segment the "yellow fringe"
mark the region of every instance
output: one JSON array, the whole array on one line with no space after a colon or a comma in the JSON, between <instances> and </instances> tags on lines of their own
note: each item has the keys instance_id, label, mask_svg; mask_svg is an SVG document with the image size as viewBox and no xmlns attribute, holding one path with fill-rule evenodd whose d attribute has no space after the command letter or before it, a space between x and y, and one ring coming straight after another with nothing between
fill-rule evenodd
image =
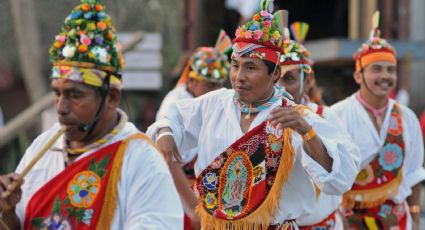
<instances>
[{"instance_id":1,"label":"yellow fringe","mask_svg":"<svg viewBox=\"0 0 425 230\"><path fill-rule=\"evenodd\" d=\"M295 153L291 141L291 129L284 129L283 136L284 146L281 159L279 165L278 172L277 170L275 181L269 193L263 203L255 210L247 216L236 220L230 220L218 219L211 215L203 208L202 203L197 206L196 209L201 218L201 225L204 230L213 230L217 229L234 230L244 230L248 229L253 230L263 230L268 228L270 220L274 219L276 209L278 209L280 205L280 197L282 190L282 185L287 182L288 179L293 167L295 157Z\"/></svg>"},{"instance_id":2,"label":"yellow fringe","mask_svg":"<svg viewBox=\"0 0 425 230\"><path fill-rule=\"evenodd\" d=\"M343 195L342 207L347 208L357 208L362 209L375 207L383 203L391 196L396 196L398 192L399 186L402 180L402 169L400 169L396 177L389 183L377 188L364 190L351 190L347 192Z\"/></svg>"},{"instance_id":3,"label":"yellow fringe","mask_svg":"<svg viewBox=\"0 0 425 230\"><path fill-rule=\"evenodd\" d=\"M102 209L96 228L98 230L105 230L111 228L111 223L115 214L116 204L117 190L118 182L121 176L121 170L124 157L128 144L131 140L136 139L142 139L146 141L152 145L152 142L147 136L141 133L137 133L130 136L122 142L116 154L111 170L109 179L108 179L104 202Z\"/></svg>"},{"instance_id":4,"label":"yellow fringe","mask_svg":"<svg viewBox=\"0 0 425 230\"><path fill-rule=\"evenodd\" d=\"M316 185L317 184L313 182L314 188L315 189L316 201L318 199L321 193L321 192L320 188Z\"/></svg>"}]
</instances>

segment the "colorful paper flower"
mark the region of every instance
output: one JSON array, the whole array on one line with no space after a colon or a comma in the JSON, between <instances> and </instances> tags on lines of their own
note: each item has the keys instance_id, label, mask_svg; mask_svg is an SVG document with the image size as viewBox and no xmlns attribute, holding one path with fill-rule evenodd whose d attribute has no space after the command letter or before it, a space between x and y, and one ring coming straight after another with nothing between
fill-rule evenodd
<instances>
[{"instance_id":1,"label":"colorful paper flower","mask_svg":"<svg viewBox=\"0 0 425 230\"><path fill-rule=\"evenodd\" d=\"M76 49L76 47L74 46L67 45L63 48L62 53L62 55L66 58L70 58L74 57Z\"/></svg>"},{"instance_id":2,"label":"colorful paper flower","mask_svg":"<svg viewBox=\"0 0 425 230\"><path fill-rule=\"evenodd\" d=\"M104 30L106 29L106 24L104 22L100 21L101 22L97 22L97 28L103 31Z\"/></svg>"},{"instance_id":3,"label":"colorful paper flower","mask_svg":"<svg viewBox=\"0 0 425 230\"><path fill-rule=\"evenodd\" d=\"M92 41L91 40L87 35L83 34L81 35L80 36L80 43L87 46L91 45Z\"/></svg>"},{"instance_id":4,"label":"colorful paper flower","mask_svg":"<svg viewBox=\"0 0 425 230\"><path fill-rule=\"evenodd\" d=\"M256 30L254 33L253 38L257 40L258 40L262 37L263 33L264 32L260 30Z\"/></svg>"},{"instance_id":5,"label":"colorful paper flower","mask_svg":"<svg viewBox=\"0 0 425 230\"><path fill-rule=\"evenodd\" d=\"M381 150L379 154L379 158L378 160L383 169L388 171L392 171L400 167L403 161L402 150L399 145L395 144L386 144Z\"/></svg>"}]
</instances>

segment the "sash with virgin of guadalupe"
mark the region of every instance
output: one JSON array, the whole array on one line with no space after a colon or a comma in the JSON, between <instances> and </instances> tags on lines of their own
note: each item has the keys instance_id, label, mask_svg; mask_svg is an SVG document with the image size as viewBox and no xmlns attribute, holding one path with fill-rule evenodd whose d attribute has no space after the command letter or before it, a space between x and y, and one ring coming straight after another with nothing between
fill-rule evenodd
<instances>
[{"instance_id":1,"label":"sash with virgin of guadalupe","mask_svg":"<svg viewBox=\"0 0 425 230\"><path fill-rule=\"evenodd\" d=\"M125 139L106 146L79 160L72 164L40 188L31 198L27 206L25 216L24 229L110 229L110 225L113 218L116 206L117 190L118 181L120 177L123 158L129 141L136 138L144 139L150 142L148 138L141 133L137 133Z\"/></svg>"},{"instance_id":2,"label":"sash with virgin of guadalupe","mask_svg":"<svg viewBox=\"0 0 425 230\"><path fill-rule=\"evenodd\" d=\"M389 129L383 147L373 160L360 171L351 190L345 193L343 197L343 207L350 208L358 208L362 209L372 208L382 204L388 199L388 197L397 195L399 186L402 179L402 169L404 158L405 144L403 138L403 130L402 115L398 104L395 104L391 111Z\"/></svg>"},{"instance_id":3,"label":"sash with virgin of guadalupe","mask_svg":"<svg viewBox=\"0 0 425 230\"><path fill-rule=\"evenodd\" d=\"M295 155L291 142L291 130L287 128L283 130L275 128L266 120L236 141L215 159L198 177L193 189L201 202L196 209L200 215L203 229L267 229L280 203L280 197L282 186L287 180L291 172L294 163Z\"/></svg>"}]
</instances>

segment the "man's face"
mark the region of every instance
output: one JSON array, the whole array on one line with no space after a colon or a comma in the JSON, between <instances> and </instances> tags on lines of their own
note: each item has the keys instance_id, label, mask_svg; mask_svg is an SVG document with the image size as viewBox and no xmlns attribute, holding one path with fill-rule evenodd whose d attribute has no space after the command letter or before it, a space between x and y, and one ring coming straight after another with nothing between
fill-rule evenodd
<instances>
[{"instance_id":1,"label":"man's face","mask_svg":"<svg viewBox=\"0 0 425 230\"><path fill-rule=\"evenodd\" d=\"M395 88L396 84L397 76L397 69L396 65L390 62L384 61L379 62L375 62L370 64L365 67L363 72L364 78L365 83L366 82L367 86L371 92L377 96L382 97L388 97L391 91ZM354 75L356 81L360 86L361 89L365 89L366 86L362 79L361 73L357 72Z\"/></svg>"},{"instance_id":2,"label":"man's face","mask_svg":"<svg viewBox=\"0 0 425 230\"><path fill-rule=\"evenodd\" d=\"M222 84L218 83L211 82L189 78L189 80L187 83L187 87L194 97L198 97L212 91L219 89L223 87Z\"/></svg>"},{"instance_id":3,"label":"man's face","mask_svg":"<svg viewBox=\"0 0 425 230\"><path fill-rule=\"evenodd\" d=\"M273 75L268 73L268 69L266 64L262 60L255 58L250 58L238 57L231 60L230 78L233 90L235 90L239 97L239 99L246 103L250 104L260 100L266 99L270 94L273 87L273 82L277 79L278 75L277 74Z\"/></svg>"},{"instance_id":4,"label":"man's face","mask_svg":"<svg viewBox=\"0 0 425 230\"><path fill-rule=\"evenodd\" d=\"M296 67L289 70L284 73L282 77L280 77L276 83L278 85L285 87L285 90L291 94L294 98L295 103L300 103L302 95L302 93L300 93L301 84L300 73L300 67Z\"/></svg>"},{"instance_id":5,"label":"man's face","mask_svg":"<svg viewBox=\"0 0 425 230\"><path fill-rule=\"evenodd\" d=\"M68 141L82 141L85 137L87 133L83 132L80 132L78 127L82 124L87 124L92 121L97 111L101 99L94 87L89 86L82 83L79 83L65 79L54 79L51 84L52 89L55 94L55 105L59 120L59 121L66 129L65 135Z\"/></svg>"}]
</instances>

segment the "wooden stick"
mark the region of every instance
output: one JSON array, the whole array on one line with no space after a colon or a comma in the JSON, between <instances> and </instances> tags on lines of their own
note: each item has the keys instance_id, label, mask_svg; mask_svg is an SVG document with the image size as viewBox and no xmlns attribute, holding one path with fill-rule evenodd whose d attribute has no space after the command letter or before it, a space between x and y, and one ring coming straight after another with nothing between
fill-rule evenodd
<instances>
[{"instance_id":1,"label":"wooden stick","mask_svg":"<svg viewBox=\"0 0 425 230\"><path fill-rule=\"evenodd\" d=\"M18 186L23 179L33 167L40 159L50 148L56 141L65 131L64 127L61 128L61 129L56 132L54 136L50 138L48 142L46 144L32 160L20 174L17 180L14 181L11 188L6 190L3 194L3 199L4 199L11 195L11 194Z\"/></svg>"}]
</instances>

